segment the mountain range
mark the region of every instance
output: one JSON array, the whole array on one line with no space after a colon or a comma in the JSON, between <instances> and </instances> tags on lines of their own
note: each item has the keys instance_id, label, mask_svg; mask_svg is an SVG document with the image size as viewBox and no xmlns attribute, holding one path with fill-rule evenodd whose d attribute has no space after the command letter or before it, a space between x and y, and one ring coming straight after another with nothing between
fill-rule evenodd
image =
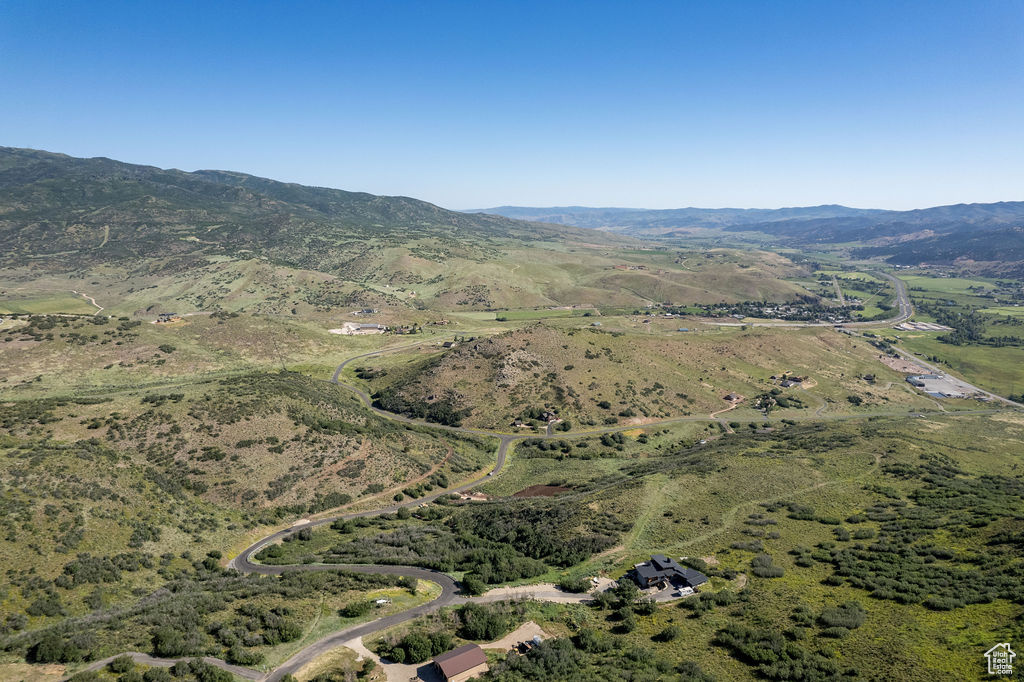
<instances>
[{"instance_id":1,"label":"mountain range","mask_svg":"<svg viewBox=\"0 0 1024 682\"><path fill-rule=\"evenodd\" d=\"M525 220L540 221L610 231L645 238L685 237L696 229L716 229L728 232L759 233L784 244L800 246L815 246L829 244L858 244L853 253L859 256L879 256L898 264L950 264L970 262L999 263L1017 271L1024 262L1024 202L1001 202L986 204L960 204L904 211L853 208L837 205L772 209L692 208L650 210L630 208L553 207L547 208L504 206L477 211Z\"/></svg>"},{"instance_id":2,"label":"mountain range","mask_svg":"<svg viewBox=\"0 0 1024 682\"><path fill-rule=\"evenodd\" d=\"M407 197L385 196L285 183L236 172L205 170L190 172L130 164L104 158L78 158L37 150L0 147L0 240L5 245L0 264L24 263L27 259L102 262L191 255L255 255L310 269L329 270L363 252L371 244L379 248L429 240L434 248L475 251L491 243L511 239L529 241L585 239L595 241L594 232L568 226L526 222L495 215L465 214Z\"/></svg>"},{"instance_id":3,"label":"mountain range","mask_svg":"<svg viewBox=\"0 0 1024 682\"><path fill-rule=\"evenodd\" d=\"M906 211L852 208L838 205L769 209L703 208L660 209L567 207L542 208L507 206L458 212L405 196L386 196L286 183L236 172L216 170L185 171L130 164L104 158L78 158L37 150L0 147L0 266L42 261L63 266L200 256L259 257L307 269L334 272L361 270L369 253L390 247L428 249L434 254L483 261L492 256L495 247L512 242L572 242L624 243L631 238L680 238L701 230L759 236L776 244L802 247L843 244L856 256L881 257L898 264L981 264L994 272L1024 272L1024 202L953 205Z\"/></svg>"}]
</instances>

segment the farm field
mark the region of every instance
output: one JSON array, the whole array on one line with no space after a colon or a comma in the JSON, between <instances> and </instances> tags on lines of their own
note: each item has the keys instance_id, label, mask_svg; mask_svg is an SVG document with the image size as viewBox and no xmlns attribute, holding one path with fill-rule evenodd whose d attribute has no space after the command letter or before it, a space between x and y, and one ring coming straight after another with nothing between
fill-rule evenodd
<instances>
[{"instance_id":1,"label":"farm field","mask_svg":"<svg viewBox=\"0 0 1024 682\"><path fill-rule=\"evenodd\" d=\"M956 374L981 387L1003 396L1019 394L1024 386L1024 348L1014 347L998 347L969 345L959 346L947 344L936 340L935 334L904 334L900 346L922 357L936 358Z\"/></svg>"},{"instance_id":2,"label":"farm field","mask_svg":"<svg viewBox=\"0 0 1024 682\"><path fill-rule=\"evenodd\" d=\"M993 284L987 280L952 277L940 277L900 273L899 277L907 284L908 289L920 288L927 291L950 294L973 294L995 288Z\"/></svg>"},{"instance_id":3,"label":"farm field","mask_svg":"<svg viewBox=\"0 0 1024 682\"><path fill-rule=\"evenodd\" d=\"M984 308L979 312L997 315L1001 315L1015 317L1024 317L1024 306L1015 305L1017 306L1000 306Z\"/></svg>"},{"instance_id":4,"label":"farm field","mask_svg":"<svg viewBox=\"0 0 1024 682\"><path fill-rule=\"evenodd\" d=\"M57 313L90 315L97 312L97 308L87 300L71 293L63 294L42 295L23 297L9 297L0 295L0 315L21 314L44 314Z\"/></svg>"}]
</instances>

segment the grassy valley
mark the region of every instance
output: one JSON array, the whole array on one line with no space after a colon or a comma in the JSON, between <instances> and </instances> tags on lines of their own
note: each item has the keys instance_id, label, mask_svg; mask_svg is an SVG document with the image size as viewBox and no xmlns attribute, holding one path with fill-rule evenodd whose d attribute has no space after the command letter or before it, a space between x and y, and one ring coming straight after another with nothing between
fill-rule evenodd
<instances>
[{"instance_id":1,"label":"grassy valley","mask_svg":"<svg viewBox=\"0 0 1024 682\"><path fill-rule=\"evenodd\" d=\"M980 651L1021 635L1024 420L1010 404L930 396L909 386L892 353L911 351L1005 396L1016 392L1020 286L1014 279L944 277L946 270L902 271L917 321L946 325L949 331L892 329L901 293L878 262L845 262L838 252L734 248L718 222L692 238L661 231L653 243L594 230L451 212L419 201L289 185L235 173L176 171L5 148L0 155L0 233L11 247L0 271L0 562L0 678L135 682L280 678L384 681L460 643L496 641L530 619L550 637L525 656L488 653L493 680L965 679L977 671ZM696 596L646 599L626 575L632 565L662 552L709 576ZM361 643L338 639L359 624L367 627ZM134 650L154 658L100 660Z\"/></svg>"}]
</instances>

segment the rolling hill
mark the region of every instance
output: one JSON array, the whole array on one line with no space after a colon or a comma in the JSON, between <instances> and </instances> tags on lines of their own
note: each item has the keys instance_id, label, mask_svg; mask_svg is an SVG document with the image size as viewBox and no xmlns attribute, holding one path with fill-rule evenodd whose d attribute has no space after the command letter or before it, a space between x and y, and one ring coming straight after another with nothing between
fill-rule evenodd
<instances>
[{"instance_id":1,"label":"rolling hill","mask_svg":"<svg viewBox=\"0 0 1024 682\"><path fill-rule=\"evenodd\" d=\"M691 258L653 247L632 237L570 226L450 211L424 201L284 183L231 171L205 170L191 172L128 164L105 158L82 159L36 150L0 148L0 239L6 247L0 255L0 298L9 308L32 304L65 313L43 298L61 295L65 301L82 290L100 294L104 310L135 315L158 309L183 311L252 310L274 314L329 316L339 307L470 310L577 305L643 306L652 301L786 300L799 293L794 285L778 280L794 271L794 265L771 254L748 254L727 270L706 271Z\"/></svg>"},{"instance_id":2,"label":"rolling hill","mask_svg":"<svg viewBox=\"0 0 1024 682\"><path fill-rule=\"evenodd\" d=\"M124 163L105 158L84 159L29 149L0 148L0 237L5 245L2 264L20 263L28 259L56 259L66 263L84 264L191 255L256 255L295 266L326 271L345 267L365 252L365 245L382 246L430 240L436 248L479 257L486 246L508 239L527 241L594 239L594 235L574 228L529 223L492 215L469 215L444 209L424 201L284 183L239 173L220 171L187 172Z\"/></svg>"}]
</instances>

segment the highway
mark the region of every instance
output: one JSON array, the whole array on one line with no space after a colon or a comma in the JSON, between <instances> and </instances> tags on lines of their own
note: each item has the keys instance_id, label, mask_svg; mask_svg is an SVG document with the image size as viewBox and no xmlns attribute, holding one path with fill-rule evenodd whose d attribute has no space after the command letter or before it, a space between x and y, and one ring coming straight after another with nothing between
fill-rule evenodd
<instances>
[{"instance_id":1,"label":"highway","mask_svg":"<svg viewBox=\"0 0 1024 682\"><path fill-rule=\"evenodd\" d=\"M343 382L340 375L346 366L357 360L424 345L427 341L357 355L339 364L330 382L353 392L367 408L383 418L402 423L444 431L497 439L494 467L487 474L456 487L381 508L333 515L297 524L264 537L243 550L227 563L227 567L244 574L279 575L285 572L334 570L402 576L434 582L441 587L441 594L432 601L395 614L340 630L306 646L272 671L264 672L230 664L218 658L206 657L205 661L240 677L258 682L278 682L284 675L294 673L324 653L348 641L374 633L439 609L472 599L460 595L458 583L447 574L419 567L386 565L314 564L271 566L253 561L253 556L265 547L301 530L329 524L335 521L380 515L431 502L442 496L466 491L499 474L504 466L509 448L515 441L531 438L573 439L634 429L636 425L620 425L581 431L552 433L550 428L544 433L528 435L434 424L373 408L371 396L360 388ZM918 418L931 413L944 416L992 414L998 409L976 409L953 412L892 410L867 414L829 415L810 415L797 421L833 421L866 419L871 417ZM896 289L900 315L886 322L856 323L843 326L889 324L909 319L913 311L903 283L896 278L883 274L892 280ZM713 416L685 416L644 424L645 429L687 422L722 422ZM141 664L169 667L179 660L158 658L139 652L124 652ZM91 663L85 670L97 670L115 657ZM744 422L773 421L760 415L757 419L739 418L733 420Z\"/></svg>"}]
</instances>

